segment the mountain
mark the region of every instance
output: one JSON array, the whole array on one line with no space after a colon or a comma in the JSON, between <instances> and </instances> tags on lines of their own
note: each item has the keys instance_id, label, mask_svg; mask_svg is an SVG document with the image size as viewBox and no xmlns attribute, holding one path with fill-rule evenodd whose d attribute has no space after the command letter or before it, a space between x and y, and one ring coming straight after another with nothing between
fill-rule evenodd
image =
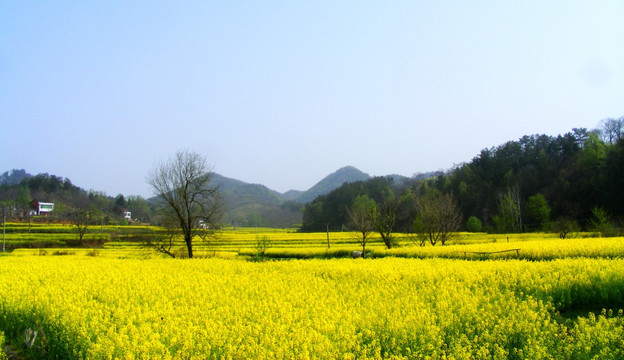
<instances>
[{"instance_id":1,"label":"mountain","mask_svg":"<svg viewBox=\"0 0 624 360\"><path fill-rule=\"evenodd\" d=\"M294 201L305 193L304 191L294 190L290 190L282 194L283 198L286 200Z\"/></svg>"},{"instance_id":2,"label":"mountain","mask_svg":"<svg viewBox=\"0 0 624 360\"><path fill-rule=\"evenodd\" d=\"M301 222L302 215L300 207L288 206L282 194L259 184L251 184L217 174L214 174L213 181L220 186L220 190L224 197L225 207L224 222L236 226L256 226L289 227Z\"/></svg>"},{"instance_id":3,"label":"mountain","mask_svg":"<svg viewBox=\"0 0 624 360\"><path fill-rule=\"evenodd\" d=\"M344 184L359 181L365 181L371 178L369 175L352 166L346 166L327 176L320 181L311 188L299 196L294 200L300 203L305 204L312 201L317 197L328 193L336 189Z\"/></svg>"},{"instance_id":4,"label":"mountain","mask_svg":"<svg viewBox=\"0 0 624 360\"><path fill-rule=\"evenodd\" d=\"M263 185L247 183L218 174L214 174L213 181L218 184L224 197L225 207L224 222L236 226L255 226L288 227L301 224L304 205L317 197L328 193L347 183L369 180L371 177L352 166L346 166L327 176L306 191L292 190L282 193L270 189ZM72 203L74 194L69 192L65 194L64 189L70 189L71 182L67 179L41 174L34 177L23 170L11 170L0 175L0 186L4 186L5 190L0 193L0 199L7 197L14 197L17 190L16 185L25 178L30 178L29 186L33 197L40 197L68 205ZM403 177L396 175L392 175L396 182L403 181ZM104 196L112 204L116 199ZM153 204L155 198L149 198L147 204ZM98 208L106 208L111 207L99 204ZM84 190L80 189L84 196L89 195ZM133 212L139 213L139 209L132 208ZM143 218L150 219L146 214ZM130 208L130 204L124 206Z\"/></svg>"},{"instance_id":5,"label":"mountain","mask_svg":"<svg viewBox=\"0 0 624 360\"><path fill-rule=\"evenodd\" d=\"M280 193L259 184L251 184L214 173L214 182L219 185L225 201L226 208L224 221L235 226L259 226L286 227L302 223L302 211L304 204L311 201L318 196L328 193L346 183L354 182L362 180L367 180L371 177L352 166L348 166L340 169L324 178L307 191L291 190L285 193Z\"/></svg>"}]
</instances>

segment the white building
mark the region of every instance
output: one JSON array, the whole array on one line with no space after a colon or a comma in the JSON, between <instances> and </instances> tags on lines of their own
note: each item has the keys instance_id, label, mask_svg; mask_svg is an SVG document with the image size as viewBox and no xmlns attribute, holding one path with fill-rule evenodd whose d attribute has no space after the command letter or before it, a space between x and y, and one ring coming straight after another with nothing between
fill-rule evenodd
<instances>
[{"instance_id":1,"label":"white building","mask_svg":"<svg viewBox=\"0 0 624 360\"><path fill-rule=\"evenodd\" d=\"M36 215L41 215L46 216L54 210L54 203L49 203L41 202L34 200L31 203L31 205L36 212Z\"/></svg>"}]
</instances>

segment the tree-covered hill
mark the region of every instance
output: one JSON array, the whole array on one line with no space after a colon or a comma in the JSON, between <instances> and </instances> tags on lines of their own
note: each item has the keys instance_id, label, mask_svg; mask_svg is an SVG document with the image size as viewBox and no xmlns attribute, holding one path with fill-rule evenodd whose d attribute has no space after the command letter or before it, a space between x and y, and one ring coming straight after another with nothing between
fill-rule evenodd
<instances>
[{"instance_id":1,"label":"tree-covered hill","mask_svg":"<svg viewBox=\"0 0 624 360\"><path fill-rule=\"evenodd\" d=\"M307 191L298 191L292 190L283 194L259 184L251 184L216 174L214 176L214 181L219 185L225 201L226 207L224 222L236 226L257 226L286 227L301 224L303 204L310 201L318 196L323 195L337 188L346 183L351 183L370 178L368 175L353 167L347 166L325 177Z\"/></svg>"},{"instance_id":2,"label":"tree-covered hill","mask_svg":"<svg viewBox=\"0 0 624 360\"><path fill-rule=\"evenodd\" d=\"M4 173L0 174L0 185L16 185L20 183L23 179L32 176L23 169L12 169L14 170L4 172Z\"/></svg>"},{"instance_id":3,"label":"tree-covered hill","mask_svg":"<svg viewBox=\"0 0 624 360\"><path fill-rule=\"evenodd\" d=\"M73 184L69 179L45 173L33 176L22 169L7 171L0 176L0 198L11 210L10 216L24 216L30 209L29 203L33 199L43 202L55 202L55 209L50 220L64 220L70 212L80 208L90 209L103 214L106 219L112 222L123 222L123 210L131 210L133 218L143 222L154 222L153 204L156 198L144 199L139 196L125 196L120 194L115 197L108 196L103 192L92 190L87 191ZM307 191L292 191L282 194L259 184L251 184L214 173L213 181L219 185L225 202L225 209L223 219L224 224L238 226L290 227L301 223L303 205L301 201L330 191L345 183L356 181L369 176L352 167L346 167L326 177Z\"/></svg>"},{"instance_id":4,"label":"tree-covered hill","mask_svg":"<svg viewBox=\"0 0 624 360\"><path fill-rule=\"evenodd\" d=\"M598 223L613 229L624 222L624 118L602 122L603 128L594 130L577 129L559 136L531 135L494 147L484 149L469 162L461 164L446 172L430 173L431 177L412 178L411 181L399 183L388 178L377 178L345 185L308 203L304 210L302 231L324 231L327 226L338 227L348 223L347 209L352 206L356 197L364 195L378 203L389 203L396 213L396 231L411 231L415 210L415 200L427 191L453 195L462 214L464 224L469 217L477 217L487 230L500 232L545 230L560 222L572 223L587 230L596 229Z\"/></svg>"},{"instance_id":5,"label":"tree-covered hill","mask_svg":"<svg viewBox=\"0 0 624 360\"><path fill-rule=\"evenodd\" d=\"M524 136L517 141L511 141L497 147L482 150L471 162L462 165L442 176L438 177L432 185L441 191L454 194L465 216L475 216L496 227L496 218L502 197L511 192L517 193L520 209L525 209L531 197L540 194L546 199L552 220L563 219L575 220L581 225L587 227L593 216L592 211L596 208L604 209L614 220L621 220L624 215L624 208L622 201L624 192L624 138L612 143L601 139L598 132L589 132L584 129L574 129L573 131L556 137L543 135ZM538 226L530 213L523 213L521 217L527 230Z\"/></svg>"},{"instance_id":6,"label":"tree-covered hill","mask_svg":"<svg viewBox=\"0 0 624 360\"><path fill-rule=\"evenodd\" d=\"M301 205L289 204L288 200L284 199L283 195L260 184L251 184L234 179L228 178L218 174L214 174L213 181L219 186L225 202L224 223L236 226L257 226L288 227L301 223Z\"/></svg>"},{"instance_id":7,"label":"tree-covered hill","mask_svg":"<svg viewBox=\"0 0 624 360\"><path fill-rule=\"evenodd\" d=\"M10 182L4 182L0 184L0 201L7 210L9 218L27 218L30 210L34 210L30 204L32 200L54 203L54 209L46 218L51 221L58 221L67 220L78 211L86 211L99 214L100 222L115 223L124 223L123 211L128 210L132 212L132 218L139 221L146 222L151 221L153 213L151 204L140 196L128 196L127 198L120 194L115 197L108 196L102 192L91 190L87 191L73 184L70 179L44 173L33 175L27 173L23 170L13 170L4 174L13 174L17 173L23 175L18 183Z\"/></svg>"},{"instance_id":8,"label":"tree-covered hill","mask_svg":"<svg viewBox=\"0 0 624 360\"><path fill-rule=\"evenodd\" d=\"M327 176L320 181L308 190L295 199L298 202L305 204L313 200L317 197L328 193L346 183L351 183L359 181L364 181L370 179L369 175L352 166L346 166Z\"/></svg>"}]
</instances>

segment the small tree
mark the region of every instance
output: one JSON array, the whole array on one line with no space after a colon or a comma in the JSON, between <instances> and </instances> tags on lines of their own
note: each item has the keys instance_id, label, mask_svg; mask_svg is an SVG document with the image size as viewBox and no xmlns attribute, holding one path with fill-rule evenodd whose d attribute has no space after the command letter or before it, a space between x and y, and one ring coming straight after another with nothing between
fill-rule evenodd
<instances>
[{"instance_id":1,"label":"small tree","mask_svg":"<svg viewBox=\"0 0 624 360\"><path fill-rule=\"evenodd\" d=\"M71 212L69 218L77 233L79 242L82 242L85 235L89 227L94 223L95 215L94 211L87 209L81 208L83 209L78 209Z\"/></svg>"},{"instance_id":2,"label":"small tree","mask_svg":"<svg viewBox=\"0 0 624 360\"><path fill-rule=\"evenodd\" d=\"M373 213L373 219L372 217L373 224L376 230L380 235L387 249L389 249L398 244L397 240L392 236L392 232L396 221L396 217L394 207L392 204L387 204L375 207L378 208Z\"/></svg>"},{"instance_id":3,"label":"small tree","mask_svg":"<svg viewBox=\"0 0 624 360\"><path fill-rule=\"evenodd\" d=\"M599 207L594 207L592 210L593 219L591 220L589 225L591 230L595 232L596 235L603 237L610 237L617 236L617 230L611 221L609 216L607 212L603 208Z\"/></svg>"},{"instance_id":4,"label":"small tree","mask_svg":"<svg viewBox=\"0 0 624 360\"><path fill-rule=\"evenodd\" d=\"M506 193L499 194L499 214L495 215L493 219L497 227L498 232L502 233L511 232L522 232L522 217L519 187L509 187Z\"/></svg>"},{"instance_id":5,"label":"small tree","mask_svg":"<svg viewBox=\"0 0 624 360\"><path fill-rule=\"evenodd\" d=\"M416 207L417 213L414 223L414 229L421 244L423 244L427 241L433 246L439 242L443 246L451 239L454 233L459 229L461 220L461 214L452 195L448 194L443 195L434 191L429 191L424 195L417 199Z\"/></svg>"},{"instance_id":6,"label":"small tree","mask_svg":"<svg viewBox=\"0 0 624 360\"><path fill-rule=\"evenodd\" d=\"M260 258L261 262L262 261L264 260L264 256L266 252L272 245L272 241L269 236L264 235L262 236L256 236L256 243L255 247L256 253L256 258Z\"/></svg>"},{"instance_id":7,"label":"small tree","mask_svg":"<svg viewBox=\"0 0 624 360\"><path fill-rule=\"evenodd\" d=\"M469 232L474 232L472 233L478 232L482 232L483 228L482 223L477 217L473 216L472 216L470 217L469 217L466 223L466 230Z\"/></svg>"},{"instance_id":8,"label":"small tree","mask_svg":"<svg viewBox=\"0 0 624 360\"><path fill-rule=\"evenodd\" d=\"M559 234L560 239L572 238L576 237L580 229L578 223L574 220L568 218L562 217L555 221L553 226L553 230Z\"/></svg>"},{"instance_id":9,"label":"small tree","mask_svg":"<svg viewBox=\"0 0 624 360\"><path fill-rule=\"evenodd\" d=\"M352 207L348 211L348 215L352 227L358 234L357 241L362 247L362 257L365 257L365 248L371 234L375 230L374 221L373 221L376 210L376 206L374 201L370 199L365 195L359 195L354 200Z\"/></svg>"},{"instance_id":10,"label":"small tree","mask_svg":"<svg viewBox=\"0 0 624 360\"><path fill-rule=\"evenodd\" d=\"M526 206L526 216L529 222L527 226L535 230L545 230L550 222L550 208L544 196L539 193L530 197L529 196Z\"/></svg>"},{"instance_id":11,"label":"small tree","mask_svg":"<svg viewBox=\"0 0 624 360\"><path fill-rule=\"evenodd\" d=\"M23 185L19 187L16 198L16 204L20 209L21 212L24 212L28 214L31 200L32 200L29 187L25 185Z\"/></svg>"}]
</instances>

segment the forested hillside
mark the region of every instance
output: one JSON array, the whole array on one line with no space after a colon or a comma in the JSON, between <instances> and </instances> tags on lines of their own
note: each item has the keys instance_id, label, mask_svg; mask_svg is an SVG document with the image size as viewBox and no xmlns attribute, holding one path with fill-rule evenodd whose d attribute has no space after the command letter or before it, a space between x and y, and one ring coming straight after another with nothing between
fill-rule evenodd
<instances>
[{"instance_id":1,"label":"forested hillside","mask_svg":"<svg viewBox=\"0 0 624 360\"><path fill-rule=\"evenodd\" d=\"M4 174L20 174L20 182L9 181L0 183L0 201L7 210L7 215L11 218L26 218L31 207L30 203L33 199L42 202L51 202L55 204L54 210L49 217L50 221L68 220L78 212L88 212L92 217L96 215L100 222L111 223L124 223L123 210L128 210L132 212L132 218L144 222L150 222L153 213L149 202L139 196L128 196L127 198L120 194L115 197L108 196L104 193L92 190L87 191L77 186L73 185L70 179L44 173L38 174L34 176L27 173L23 170L13 170Z\"/></svg>"},{"instance_id":2,"label":"forested hillside","mask_svg":"<svg viewBox=\"0 0 624 360\"><path fill-rule=\"evenodd\" d=\"M0 175L0 202L8 209L10 218L25 218L30 208L30 201L34 199L43 202L55 202L55 209L47 219L51 221L69 219L71 214L79 210L87 211L101 221L115 223L123 223L122 210L129 210L132 214L132 219L142 222L157 223L153 205L157 198L144 199L140 196L126 196L119 194L115 197L108 196L104 192L92 190L87 191L72 184L70 179L44 173L33 176L22 169L14 169ZM303 204L317 196L328 192L346 183L369 178L367 174L349 166L340 169L324 178L307 191L292 191L282 194L259 184L251 184L217 174L212 179L219 188L224 201L223 224L235 226L245 226L292 227L301 223Z\"/></svg>"},{"instance_id":3,"label":"forested hillside","mask_svg":"<svg viewBox=\"0 0 624 360\"><path fill-rule=\"evenodd\" d=\"M496 225L494 220L504 196L517 196L521 209L525 211L531 197L541 194L545 198L550 209L550 219L554 220L563 218L575 220L582 226L587 226L592 219L592 211L596 208L604 209L614 220L621 220L624 213L622 201L624 197L624 139L610 142L602 140L597 133L575 128L572 132L555 137L540 135L526 136L516 141L508 142L495 148L485 149L471 161L436 179L432 186L443 192L449 192L455 195L464 215L468 216L473 215L492 225ZM524 211L523 218L524 229L534 229L540 226L531 214Z\"/></svg>"},{"instance_id":4,"label":"forested hillside","mask_svg":"<svg viewBox=\"0 0 624 360\"><path fill-rule=\"evenodd\" d=\"M452 195L461 213L464 224L470 217L477 218L486 230L496 232L519 232L551 229L557 223L565 223L572 227L590 230L600 224L614 231L624 218L624 133L624 118L602 122L602 128L597 130L577 129L559 136L536 135L528 136L494 147L484 149L468 163L461 164L446 172L426 180L411 179L411 183L396 184L389 178L375 178L366 182L345 185L324 196L320 196L305 207L302 231L321 231L327 228L340 228L349 223L347 212L358 196L364 196L375 201L378 207L390 208L396 219L395 231L410 231L414 220L416 199L428 192Z\"/></svg>"}]
</instances>

